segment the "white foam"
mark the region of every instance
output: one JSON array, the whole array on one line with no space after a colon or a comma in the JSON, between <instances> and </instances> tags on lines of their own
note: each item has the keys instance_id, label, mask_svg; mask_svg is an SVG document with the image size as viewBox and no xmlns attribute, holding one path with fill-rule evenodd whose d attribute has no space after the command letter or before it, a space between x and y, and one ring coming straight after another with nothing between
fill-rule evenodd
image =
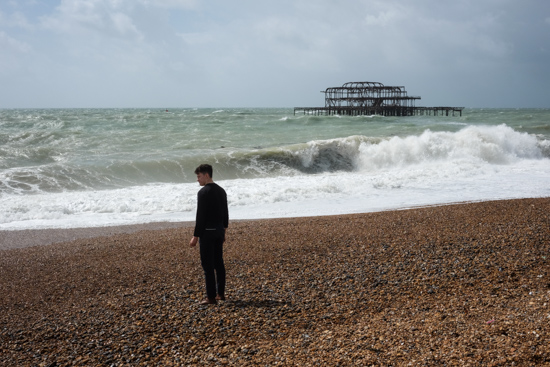
<instances>
[{"instance_id":1,"label":"white foam","mask_svg":"<svg viewBox=\"0 0 550 367\"><path fill-rule=\"evenodd\" d=\"M520 133L504 125L494 127L482 126L469 126L457 132L432 132L428 130L418 136L411 136L404 138L396 137L383 141L378 144L363 144L359 161L359 167L364 170L373 171L387 167L394 168L423 163L440 161L452 163L457 161L484 162L492 164L503 164L515 162L519 159L542 159L542 152L538 146L536 137L525 133Z\"/></svg>"},{"instance_id":2,"label":"white foam","mask_svg":"<svg viewBox=\"0 0 550 367\"><path fill-rule=\"evenodd\" d=\"M404 169L387 169L376 173L356 172L350 173L346 172L288 177L218 181L228 192L231 219L249 219L327 215L377 211L456 202L533 197L550 197L550 159L522 160L506 165L475 164L458 160L450 163L446 161L411 165ZM167 221L193 221L196 207L196 193L201 188L194 184L161 184L107 191L79 192L2 197L0 203L3 209L0 215L0 229L87 227Z\"/></svg>"},{"instance_id":3,"label":"white foam","mask_svg":"<svg viewBox=\"0 0 550 367\"><path fill-rule=\"evenodd\" d=\"M299 173L272 177L218 181L228 193L231 219L246 219L327 215L377 211L456 202L535 197L550 197L550 160L543 152L544 147L531 135L517 132L504 125L492 127L470 126L454 133L426 131L418 136L396 137L377 143L369 143L368 139L344 139L321 142L323 149L319 149L319 142L313 142L300 152L306 167L320 151L324 154L317 164L321 165L342 156L347 160L353 157L354 171L325 172L310 174ZM195 183L155 184L102 191L70 191L59 193L39 193L31 195L5 194L0 197L0 229L51 228L87 227L167 221L194 221L196 206L196 194L200 187Z\"/></svg>"}]
</instances>

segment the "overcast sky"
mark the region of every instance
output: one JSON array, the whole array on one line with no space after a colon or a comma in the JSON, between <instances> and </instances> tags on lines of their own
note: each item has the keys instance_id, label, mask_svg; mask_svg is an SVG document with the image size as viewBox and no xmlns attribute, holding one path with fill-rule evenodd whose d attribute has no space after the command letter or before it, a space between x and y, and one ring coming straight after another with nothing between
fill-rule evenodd
<instances>
[{"instance_id":1,"label":"overcast sky","mask_svg":"<svg viewBox=\"0 0 550 367\"><path fill-rule=\"evenodd\" d=\"M324 106L324 96L320 91L352 81L372 81L391 86L405 86L409 95L422 97L416 106L517 107L550 107L550 0L202 0L0 0L0 108L135 107L291 107Z\"/></svg>"}]
</instances>

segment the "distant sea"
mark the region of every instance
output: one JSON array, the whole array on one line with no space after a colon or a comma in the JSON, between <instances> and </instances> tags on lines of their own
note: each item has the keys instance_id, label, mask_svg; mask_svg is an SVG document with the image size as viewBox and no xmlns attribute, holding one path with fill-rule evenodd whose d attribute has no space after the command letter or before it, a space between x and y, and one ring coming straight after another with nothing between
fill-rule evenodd
<instances>
[{"instance_id":1,"label":"distant sea","mask_svg":"<svg viewBox=\"0 0 550 367\"><path fill-rule=\"evenodd\" d=\"M465 109L462 116L418 116L410 117L293 115L293 109L230 108L219 109L0 109L0 230L43 228L91 227L166 221L194 221L198 184L193 169L202 162L214 165L214 180L227 190L231 219L245 219L313 216L380 211L461 202L550 196L550 109Z\"/></svg>"}]
</instances>

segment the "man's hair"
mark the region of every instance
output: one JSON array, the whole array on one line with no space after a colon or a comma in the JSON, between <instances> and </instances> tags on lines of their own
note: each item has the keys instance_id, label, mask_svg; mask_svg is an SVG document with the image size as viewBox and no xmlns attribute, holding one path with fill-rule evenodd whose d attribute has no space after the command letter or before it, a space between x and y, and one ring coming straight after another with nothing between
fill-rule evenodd
<instances>
[{"instance_id":1,"label":"man's hair","mask_svg":"<svg viewBox=\"0 0 550 367\"><path fill-rule=\"evenodd\" d=\"M204 174L208 174L212 179L213 174L213 170L211 165L207 164L202 164L196 168L194 173L197 174L201 173Z\"/></svg>"}]
</instances>

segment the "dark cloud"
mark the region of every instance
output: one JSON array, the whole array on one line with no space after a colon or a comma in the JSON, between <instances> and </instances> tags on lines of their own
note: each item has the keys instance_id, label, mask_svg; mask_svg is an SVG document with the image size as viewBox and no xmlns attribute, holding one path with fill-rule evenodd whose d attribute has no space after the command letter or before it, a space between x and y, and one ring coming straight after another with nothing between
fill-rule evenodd
<instances>
[{"instance_id":1,"label":"dark cloud","mask_svg":"<svg viewBox=\"0 0 550 367\"><path fill-rule=\"evenodd\" d=\"M436 0L331 1L327 0L266 1L134 0L63 0L48 6L35 2L10 2L0 4L0 84L0 107L227 107L238 106L261 107L323 106L321 90L350 81L372 81L405 86L410 94L422 96L421 105L451 105L471 107L550 107L546 92L550 77L546 70L550 60L550 6L541 1L488 0L443 2Z\"/></svg>"}]
</instances>

